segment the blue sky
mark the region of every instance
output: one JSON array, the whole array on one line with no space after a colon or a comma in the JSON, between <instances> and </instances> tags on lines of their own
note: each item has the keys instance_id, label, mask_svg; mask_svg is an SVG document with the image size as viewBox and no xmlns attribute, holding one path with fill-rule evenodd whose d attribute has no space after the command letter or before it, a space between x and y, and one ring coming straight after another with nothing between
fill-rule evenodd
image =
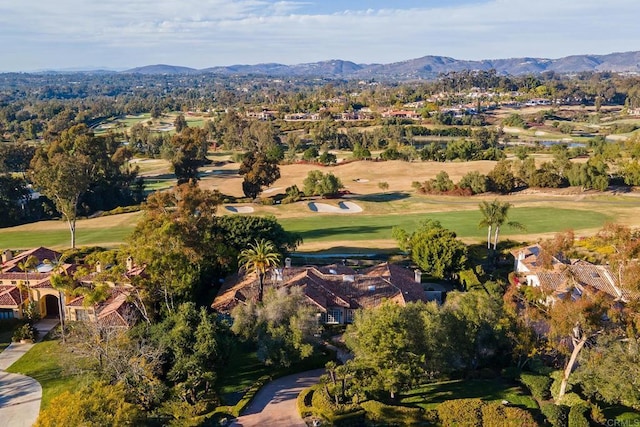
<instances>
[{"instance_id":1,"label":"blue sky","mask_svg":"<svg viewBox=\"0 0 640 427\"><path fill-rule=\"evenodd\" d=\"M242 0L0 0L0 71L22 71L98 67L118 69L161 63L202 68L211 66L271 62L293 64L332 59L342 59L362 63L384 63L411 59L427 55L440 55L463 59L503 58L528 56L554 58L574 54L596 54L640 50L640 27L636 23L640 10L640 0L406 0L298 1Z\"/></svg>"}]
</instances>

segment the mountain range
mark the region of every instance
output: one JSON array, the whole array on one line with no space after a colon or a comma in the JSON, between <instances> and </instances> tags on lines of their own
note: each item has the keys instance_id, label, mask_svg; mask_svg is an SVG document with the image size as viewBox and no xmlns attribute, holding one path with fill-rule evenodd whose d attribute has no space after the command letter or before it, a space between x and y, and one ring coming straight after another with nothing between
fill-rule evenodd
<instances>
[{"instance_id":1,"label":"mountain range","mask_svg":"<svg viewBox=\"0 0 640 427\"><path fill-rule=\"evenodd\" d=\"M360 64L343 60L332 60L292 65L273 63L246 65L221 66L202 69L160 64L140 67L124 71L121 73L148 74L194 74L209 73L223 75L260 75L278 77L315 77L352 78L427 79L436 77L440 73L467 70L496 70L498 74L509 75L535 74L551 71L559 73L574 73L588 71L635 72L640 74L640 51L600 55L574 55L556 59L522 57L518 58L482 60L462 60L441 56L426 56L405 61L386 64Z\"/></svg>"}]
</instances>

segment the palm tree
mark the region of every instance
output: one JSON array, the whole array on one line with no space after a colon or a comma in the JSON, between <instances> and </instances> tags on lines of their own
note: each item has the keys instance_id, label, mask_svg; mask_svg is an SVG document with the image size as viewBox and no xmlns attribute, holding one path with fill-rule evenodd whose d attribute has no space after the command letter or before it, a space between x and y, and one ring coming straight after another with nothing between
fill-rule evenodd
<instances>
[{"instance_id":1,"label":"palm tree","mask_svg":"<svg viewBox=\"0 0 640 427\"><path fill-rule=\"evenodd\" d=\"M53 274L51 275L50 282L53 288L58 291L58 302L59 316L61 327L61 337L64 344L65 341L65 337L64 333L65 329L63 312L64 308L63 304L64 292L69 291L73 289L73 278L69 276L67 272L64 268L64 259L62 258L52 260L46 260L43 262L50 264L52 267Z\"/></svg>"},{"instance_id":2,"label":"palm tree","mask_svg":"<svg viewBox=\"0 0 640 427\"><path fill-rule=\"evenodd\" d=\"M500 227L506 223L506 225L522 230L526 228L521 224L514 221L507 221L508 216L508 212L512 205L507 202L499 202L496 198L491 202L484 201L479 205L483 218L479 223L479 227L488 227L487 242L487 246L488 250L491 250L491 241L492 229L495 228L493 240L493 250L497 250L497 245L500 229Z\"/></svg>"},{"instance_id":3,"label":"palm tree","mask_svg":"<svg viewBox=\"0 0 640 427\"><path fill-rule=\"evenodd\" d=\"M18 263L18 267L21 271L25 273L25 279L24 284L21 280L19 286L20 302L20 310L21 316L23 313L23 307L24 303L22 294L24 285L28 289L30 289L28 275L29 271L35 268L39 264L39 260L34 256L30 254L25 260Z\"/></svg>"},{"instance_id":4,"label":"palm tree","mask_svg":"<svg viewBox=\"0 0 640 427\"><path fill-rule=\"evenodd\" d=\"M262 302L264 290L264 277L267 271L271 268L278 265L280 261L280 255L272 242L262 239L256 240L255 244L249 244L249 247L241 251L239 257L239 261L241 265L241 269L248 271L253 269L258 277L259 287L258 298L258 302Z\"/></svg>"},{"instance_id":5,"label":"palm tree","mask_svg":"<svg viewBox=\"0 0 640 427\"><path fill-rule=\"evenodd\" d=\"M495 200L491 203L484 201L479 205L483 218L479 223L479 227L488 227L487 242L487 249L490 250L491 248L491 242L492 228L496 222L496 208L499 201Z\"/></svg>"},{"instance_id":6,"label":"palm tree","mask_svg":"<svg viewBox=\"0 0 640 427\"><path fill-rule=\"evenodd\" d=\"M508 211L512 206L509 202L502 203L494 201L497 205L497 213L496 218L494 239L493 244L493 248L494 252L497 248L497 245L500 229L501 226L506 223L507 226L521 230L525 229L524 225L518 222L512 221L507 221L508 215Z\"/></svg>"}]
</instances>

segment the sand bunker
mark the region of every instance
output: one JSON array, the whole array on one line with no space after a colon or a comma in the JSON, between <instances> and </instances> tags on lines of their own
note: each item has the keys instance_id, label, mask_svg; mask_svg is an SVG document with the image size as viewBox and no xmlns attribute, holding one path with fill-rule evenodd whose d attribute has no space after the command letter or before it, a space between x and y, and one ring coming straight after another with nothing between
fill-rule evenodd
<instances>
[{"instance_id":1,"label":"sand bunker","mask_svg":"<svg viewBox=\"0 0 640 427\"><path fill-rule=\"evenodd\" d=\"M224 206L226 207L224 208L233 213L252 213L254 212L254 208L250 206Z\"/></svg>"},{"instance_id":2,"label":"sand bunker","mask_svg":"<svg viewBox=\"0 0 640 427\"><path fill-rule=\"evenodd\" d=\"M263 193L272 193L282 189L282 187L275 187L273 188L269 188L264 190Z\"/></svg>"},{"instance_id":3,"label":"sand bunker","mask_svg":"<svg viewBox=\"0 0 640 427\"><path fill-rule=\"evenodd\" d=\"M358 213L364 211L361 207L355 203L351 202L340 202L337 207L325 203L321 203L309 202L308 205L309 209L314 212L335 213Z\"/></svg>"}]
</instances>

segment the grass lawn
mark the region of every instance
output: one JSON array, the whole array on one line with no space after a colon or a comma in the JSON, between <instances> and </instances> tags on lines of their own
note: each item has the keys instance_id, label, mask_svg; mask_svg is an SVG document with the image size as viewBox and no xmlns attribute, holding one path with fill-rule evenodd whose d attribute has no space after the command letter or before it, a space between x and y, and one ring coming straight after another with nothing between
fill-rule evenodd
<instances>
[{"instance_id":1,"label":"grass lawn","mask_svg":"<svg viewBox=\"0 0 640 427\"><path fill-rule=\"evenodd\" d=\"M0 234L0 247L5 248L23 249L43 246L53 248L68 248L70 244L70 233L66 230L41 230L36 232L8 231L3 230ZM76 233L76 244L79 246L114 246L123 243L132 232L135 225L125 226L117 226L101 228L83 228L79 224Z\"/></svg>"},{"instance_id":2,"label":"grass lawn","mask_svg":"<svg viewBox=\"0 0 640 427\"><path fill-rule=\"evenodd\" d=\"M528 409L538 410L539 406L533 397L527 394L521 387L506 383L499 379L492 380L463 380L449 381L430 384L410 391L401 395L401 403L407 405L413 405L428 409L435 409L437 405L447 400L469 398L479 398L486 401L497 401L508 400L512 405Z\"/></svg>"},{"instance_id":3,"label":"grass lawn","mask_svg":"<svg viewBox=\"0 0 640 427\"><path fill-rule=\"evenodd\" d=\"M65 391L77 391L78 388L91 381L91 377L86 375L70 375L63 370L63 365L68 362L67 358L60 356L65 352L60 343L56 340L46 340L38 343L20 359L10 367L7 371L13 373L23 374L31 377L35 379L41 384L43 390L41 410L46 408L53 397L54 397Z\"/></svg>"},{"instance_id":4,"label":"grass lawn","mask_svg":"<svg viewBox=\"0 0 640 427\"><path fill-rule=\"evenodd\" d=\"M478 228L481 217L479 210L465 210L463 211L441 212L397 215L311 215L301 218L283 218L279 221L287 231L293 231L301 233L305 243L317 241L380 240L392 240L391 229L395 226L414 231L423 219L432 219L440 221L444 227L454 230L462 238L484 238L487 230ZM547 207L524 207L511 209L509 219L525 225L526 231L513 230L506 226L501 229L501 236L529 234L536 235L541 233L558 232L571 228L575 230L598 228L613 218L605 214L588 210L566 209Z\"/></svg>"}]
</instances>

